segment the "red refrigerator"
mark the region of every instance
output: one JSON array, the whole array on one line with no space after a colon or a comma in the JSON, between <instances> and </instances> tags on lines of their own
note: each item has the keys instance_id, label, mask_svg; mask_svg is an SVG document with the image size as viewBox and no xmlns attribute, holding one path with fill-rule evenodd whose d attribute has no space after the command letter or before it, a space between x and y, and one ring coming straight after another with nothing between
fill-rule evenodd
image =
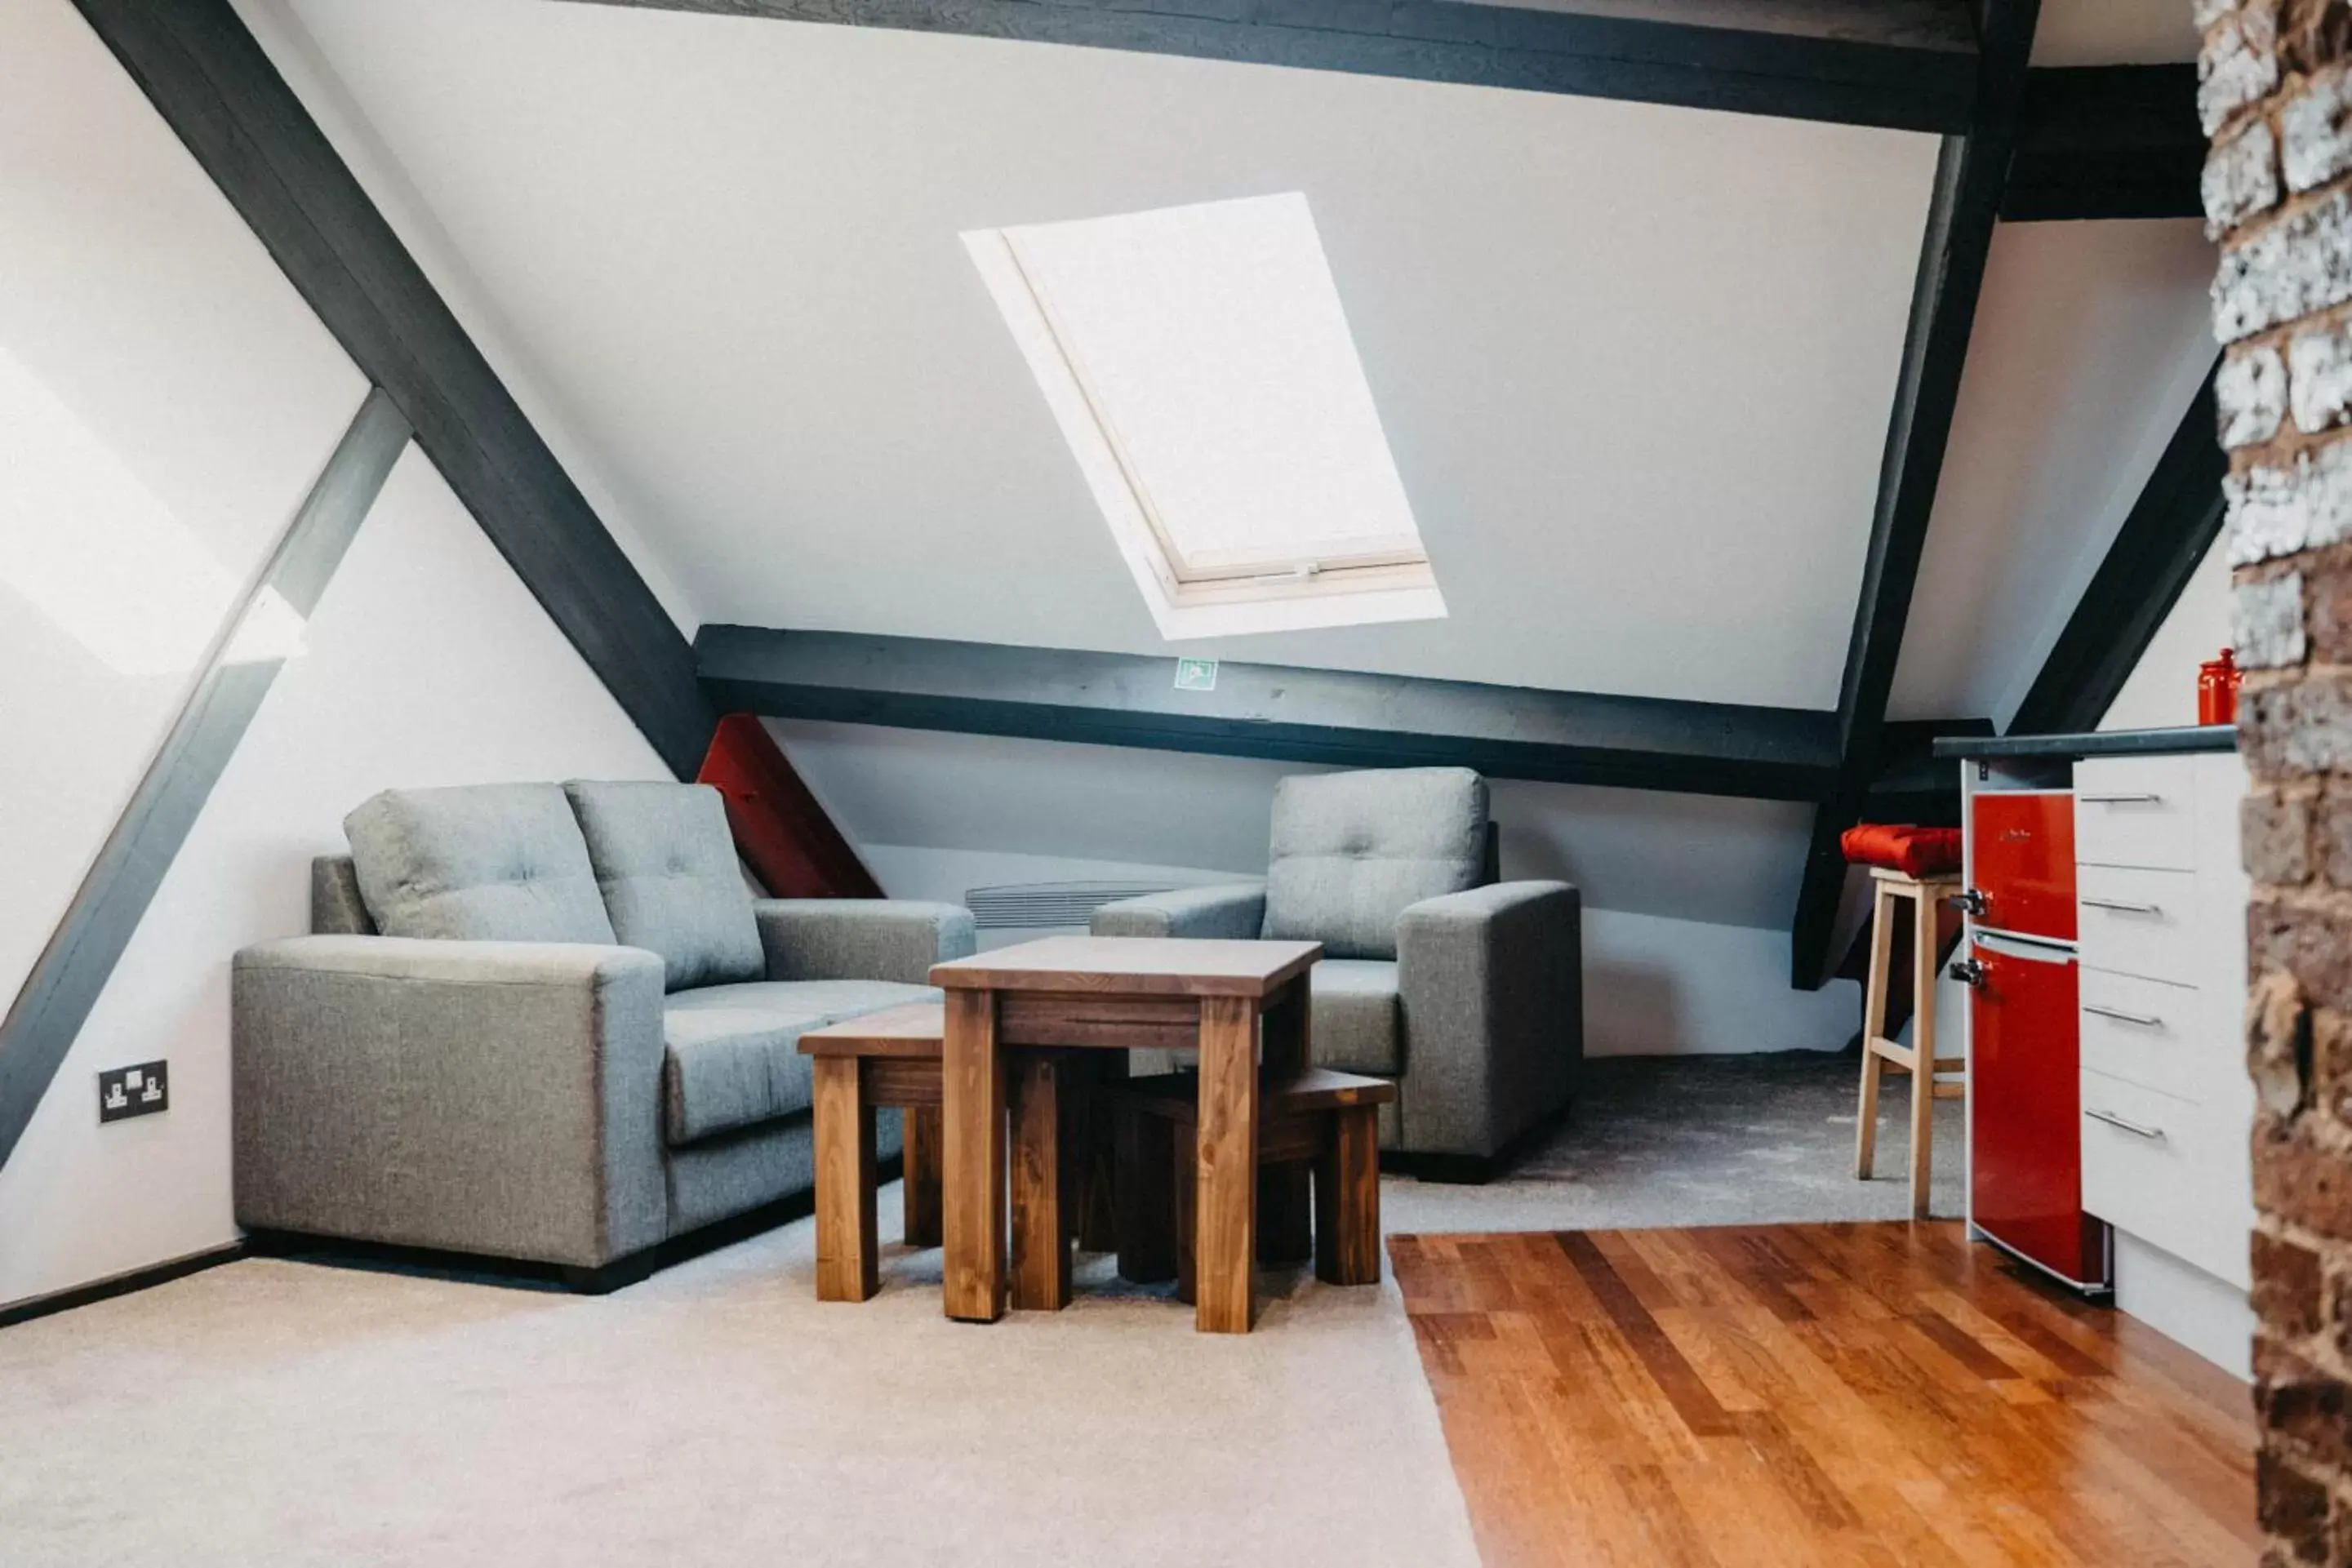
<instances>
[{"instance_id":1,"label":"red refrigerator","mask_svg":"<svg viewBox=\"0 0 2352 1568\"><path fill-rule=\"evenodd\" d=\"M1971 798L1969 821L1970 888L1962 899L1970 917L1968 952L1953 972L1969 984L1969 1219L1977 1232L2080 1290L2105 1290L2110 1280L2107 1227L2082 1211L2077 961L2072 792L2063 790L1979 791Z\"/></svg>"}]
</instances>

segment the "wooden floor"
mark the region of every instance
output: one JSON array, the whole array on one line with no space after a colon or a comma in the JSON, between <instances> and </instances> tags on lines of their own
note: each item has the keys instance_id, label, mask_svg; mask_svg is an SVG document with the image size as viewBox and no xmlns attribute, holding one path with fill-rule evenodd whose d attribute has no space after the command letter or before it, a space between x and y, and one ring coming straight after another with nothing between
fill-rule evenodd
<instances>
[{"instance_id":1,"label":"wooden floor","mask_svg":"<svg viewBox=\"0 0 2352 1568\"><path fill-rule=\"evenodd\" d=\"M2038 1285L1990 1247L1967 1243L1957 1221L1391 1238L1390 1250L1488 1568L1537 1564L2251 1564L2254 1560L2252 1413L2242 1385L2133 1320Z\"/></svg>"}]
</instances>

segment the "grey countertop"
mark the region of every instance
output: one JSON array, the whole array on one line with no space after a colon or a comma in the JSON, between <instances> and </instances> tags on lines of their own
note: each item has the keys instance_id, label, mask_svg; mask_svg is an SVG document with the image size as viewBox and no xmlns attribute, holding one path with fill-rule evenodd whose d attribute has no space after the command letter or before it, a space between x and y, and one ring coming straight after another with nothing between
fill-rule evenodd
<instances>
[{"instance_id":1,"label":"grey countertop","mask_svg":"<svg viewBox=\"0 0 2352 1568\"><path fill-rule=\"evenodd\" d=\"M2235 750L2238 733L2233 726L2205 726L2038 736L1961 737L1935 740L1931 752L1937 758L1956 759L2030 757L2069 758L2127 755L2143 755Z\"/></svg>"}]
</instances>

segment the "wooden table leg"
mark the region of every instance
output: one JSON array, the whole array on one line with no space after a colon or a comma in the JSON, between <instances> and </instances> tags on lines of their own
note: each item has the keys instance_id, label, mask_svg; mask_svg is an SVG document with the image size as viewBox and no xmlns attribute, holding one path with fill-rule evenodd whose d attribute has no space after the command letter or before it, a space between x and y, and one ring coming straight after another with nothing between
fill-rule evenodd
<instances>
[{"instance_id":1,"label":"wooden table leg","mask_svg":"<svg viewBox=\"0 0 2352 1568\"><path fill-rule=\"evenodd\" d=\"M1199 1189L1198 1144L1190 1128L1178 1124L1169 1145L1175 1198L1173 1215L1177 1249L1174 1298L1181 1303L1195 1306L1197 1329L1198 1226L1196 1210Z\"/></svg>"},{"instance_id":2,"label":"wooden table leg","mask_svg":"<svg viewBox=\"0 0 2352 1568\"><path fill-rule=\"evenodd\" d=\"M820 1301L864 1301L878 1291L875 1111L864 1094L861 1061L854 1057L818 1058L814 1064L813 1105L816 1198L817 1296Z\"/></svg>"},{"instance_id":3,"label":"wooden table leg","mask_svg":"<svg viewBox=\"0 0 2352 1568\"><path fill-rule=\"evenodd\" d=\"M1034 1051L1018 1053L1011 1068L1011 1304L1015 1310L1058 1311L1069 1304L1071 1291L1071 1245L1065 1199L1061 1128L1063 1061L1051 1052Z\"/></svg>"},{"instance_id":4,"label":"wooden table leg","mask_svg":"<svg viewBox=\"0 0 2352 1568\"><path fill-rule=\"evenodd\" d=\"M941 1217L940 1112L938 1106L910 1106L902 1112L904 1239L908 1247L935 1249L941 1243Z\"/></svg>"},{"instance_id":5,"label":"wooden table leg","mask_svg":"<svg viewBox=\"0 0 2352 1568\"><path fill-rule=\"evenodd\" d=\"M1309 1166L1302 1162L1289 1161L1275 1165L1261 1165L1258 1171L1257 1255L1261 1262L1276 1265L1297 1264L1313 1254L1310 1218Z\"/></svg>"},{"instance_id":6,"label":"wooden table leg","mask_svg":"<svg viewBox=\"0 0 2352 1568\"><path fill-rule=\"evenodd\" d=\"M1318 1280L1335 1285L1374 1284L1381 1279L1381 1242L1377 1107L1363 1105L1340 1108L1334 1115L1330 1142L1315 1166L1316 1231L1314 1239Z\"/></svg>"},{"instance_id":7,"label":"wooden table leg","mask_svg":"<svg viewBox=\"0 0 2352 1568\"><path fill-rule=\"evenodd\" d=\"M1911 1214L1916 1218L1927 1218L1930 1206L1937 1040L1934 994L1938 970L1937 904L1927 887L1913 889L1912 989L1914 1038L1911 1084L1909 1170Z\"/></svg>"},{"instance_id":8,"label":"wooden table leg","mask_svg":"<svg viewBox=\"0 0 2352 1568\"><path fill-rule=\"evenodd\" d=\"M1122 1051L1093 1051L1082 1058L1090 1071L1078 1085L1077 1107L1083 1113L1074 1124L1072 1134L1078 1146L1073 1165L1077 1179L1072 1200L1078 1249L1087 1252L1108 1251L1118 1248L1117 1190L1118 1135L1112 1098L1129 1075L1128 1055Z\"/></svg>"},{"instance_id":9,"label":"wooden table leg","mask_svg":"<svg viewBox=\"0 0 2352 1568\"><path fill-rule=\"evenodd\" d=\"M1874 1161L1881 1071L1880 1059L1873 1042L1884 1033L1887 1010L1888 969L1891 946L1892 902L1882 884L1874 879L1871 941L1862 1027L1864 1054L1858 1100L1855 1169L1857 1179L1871 1180Z\"/></svg>"},{"instance_id":10,"label":"wooden table leg","mask_svg":"<svg viewBox=\"0 0 2352 1568\"><path fill-rule=\"evenodd\" d=\"M1130 1109L1122 1112L1118 1118L1118 1162L1116 1183L1118 1274L1135 1283L1154 1283L1173 1279L1178 1271L1179 1249L1176 1197L1171 1186L1175 1158L1174 1130L1168 1119Z\"/></svg>"},{"instance_id":11,"label":"wooden table leg","mask_svg":"<svg viewBox=\"0 0 2352 1568\"><path fill-rule=\"evenodd\" d=\"M1006 1168L1005 1145L1006 1064L998 1036L994 992L958 988L947 992L942 1057L942 1166L943 1307L950 1318L993 1322L1004 1311Z\"/></svg>"},{"instance_id":12,"label":"wooden table leg","mask_svg":"<svg viewBox=\"0 0 2352 1568\"><path fill-rule=\"evenodd\" d=\"M1309 1256L1312 1247L1310 1229L1311 1204L1307 1168L1303 1165L1287 1164L1263 1168L1258 1177L1258 1254L1262 1261L1277 1264L1295 1263ZM1264 1008L1261 1029L1262 1078L1267 1083L1283 1082L1306 1071L1311 1061L1311 994L1308 976L1300 975L1269 998Z\"/></svg>"},{"instance_id":13,"label":"wooden table leg","mask_svg":"<svg viewBox=\"0 0 2352 1568\"><path fill-rule=\"evenodd\" d=\"M1311 990L1308 976L1302 974L1268 997L1264 1003L1262 1017L1263 1071L1268 1081L1280 1081L1297 1076L1311 1065Z\"/></svg>"},{"instance_id":14,"label":"wooden table leg","mask_svg":"<svg viewBox=\"0 0 2352 1568\"><path fill-rule=\"evenodd\" d=\"M1196 1328L1204 1333L1247 1333L1253 1324L1255 1243L1256 1155L1259 1091L1256 1054L1257 1007L1254 998L1207 997L1201 1003L1195 1265L1197 1281Z\"/></svg>"}]
</instances>

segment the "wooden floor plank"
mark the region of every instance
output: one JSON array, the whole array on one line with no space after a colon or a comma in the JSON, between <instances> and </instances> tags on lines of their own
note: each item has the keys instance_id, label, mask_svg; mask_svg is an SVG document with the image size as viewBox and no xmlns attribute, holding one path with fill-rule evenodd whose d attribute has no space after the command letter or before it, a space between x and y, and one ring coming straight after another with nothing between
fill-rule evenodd
<instances>
[{"instance_id":1,"label":"wooden floor plank","mask_svg":"<svg viewBox=\"0 0 2352 1568\"><path fill-rule=\"evenodd\" d=\"M1490 1563L1971 1567L2253 1563L2252 1414L2243 1386L2113 1310L2064 1295L1945 1221L1498 1236L1398 1236L1391 1253L1485 1559Z\"/></svg>"}]
</instances>

